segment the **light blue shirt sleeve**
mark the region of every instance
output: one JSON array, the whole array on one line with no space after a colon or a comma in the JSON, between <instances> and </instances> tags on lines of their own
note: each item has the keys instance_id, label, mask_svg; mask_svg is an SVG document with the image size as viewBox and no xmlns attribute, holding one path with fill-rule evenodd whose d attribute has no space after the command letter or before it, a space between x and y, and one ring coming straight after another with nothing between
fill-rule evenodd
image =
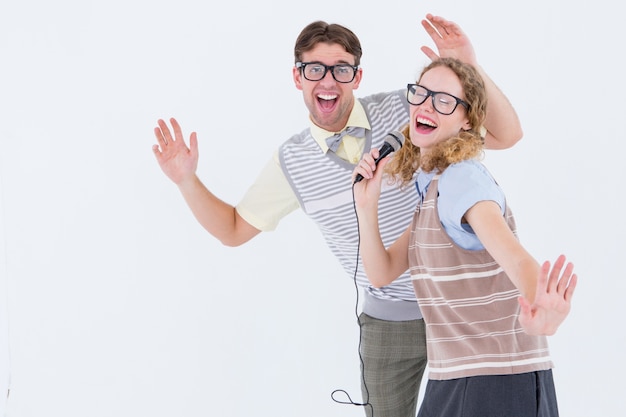
<instances>
[{"instance_id":1,"label":"light blue shirt sleeve","mask_svg":"<svg viewBox=\"0 0 626 417\"><path fill-rule=\"evenodd\" d=\"M484 247L468 224L460 222L466 212L479 201L494 201L500 206L503 217L505 212L505 195L494 179L483 164L475 160L469 160L451 165L444 171L439 180L438 214L444 228L453 241L462 248L470 250L480 250Z\"/></svg>"}]
</instances>

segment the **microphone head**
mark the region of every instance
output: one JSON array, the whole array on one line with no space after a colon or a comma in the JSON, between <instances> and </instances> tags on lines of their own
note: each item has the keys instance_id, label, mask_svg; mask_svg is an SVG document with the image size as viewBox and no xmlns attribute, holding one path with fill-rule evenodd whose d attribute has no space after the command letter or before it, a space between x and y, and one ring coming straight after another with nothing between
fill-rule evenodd
<instances>
[{"instance_id":1,"label":"microphone head","mask_svg":"<svg viewBox=\"0 0 626 417\"><path fill-rule=\"evenodd\" d=\"M394 152L399 150L402 147L405 140L405 137L401 132L397 131L392 131L386 136L385 141L387 143L392 147Z\"/></svg>"}]
</instances>

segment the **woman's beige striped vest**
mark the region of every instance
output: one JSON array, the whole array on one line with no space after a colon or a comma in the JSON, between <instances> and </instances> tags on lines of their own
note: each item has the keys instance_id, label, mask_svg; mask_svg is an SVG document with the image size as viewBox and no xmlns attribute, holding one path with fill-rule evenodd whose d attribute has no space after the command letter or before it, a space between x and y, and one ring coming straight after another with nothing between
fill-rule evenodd
<instances>
[{"instance_id":1,"label":"woman's beige striped vest","mask_svg":"<svg viewBox=\"0 0 626 417\"><path fill-rule=\"evenodd\" d=\"M465 250L456 245L441 226L437 208L438 183L439 175L435 175L422 202L413 216L411 240L409 246L409 264L414 287L426 324L429 374L429 379L444 380L479 375L515 374L548 369L552 367L546 338L526 335L518 322L519 305L517 299L520 294L502 269L485 250ZM515 234L515 222L507 204L506 220Z\"/></svg>"}]
</instances>

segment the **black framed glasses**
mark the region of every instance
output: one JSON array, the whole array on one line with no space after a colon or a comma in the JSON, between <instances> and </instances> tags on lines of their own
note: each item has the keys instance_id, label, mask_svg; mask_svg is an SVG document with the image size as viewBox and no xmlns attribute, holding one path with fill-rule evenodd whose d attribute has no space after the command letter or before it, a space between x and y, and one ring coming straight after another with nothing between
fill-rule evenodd
<instances>
[{"instance_id":1,"label":"black framed glasses","mask_svg":"<svg viewBox=\"0 0 626 417\"><path fill-rule=\"evenodd\" d=\"M335 80L340 83L349 83L353 81L359 66L355 66L347 64L339 64L328 66L318 62L296 62L296 67L300 69L306 80L313 81L318 81L323 79L329 70Z\"/></svg>"},{"instance_id":2,"label":"black framed glasses","mask_svg":"<svg viewBox=\"0 0 626 417\"><path fill-rule=\"evenodd\" d=\"M432 91L418 84L407 84L407 101L413 105L419 105L425 102L430 97L432 97L432 104L434 109L439 113L445 115L449 115L453 113L459 104L460 104L469 110L469 104L455 96L444 92L438 92Z\"/></svg>"}]
</instances>

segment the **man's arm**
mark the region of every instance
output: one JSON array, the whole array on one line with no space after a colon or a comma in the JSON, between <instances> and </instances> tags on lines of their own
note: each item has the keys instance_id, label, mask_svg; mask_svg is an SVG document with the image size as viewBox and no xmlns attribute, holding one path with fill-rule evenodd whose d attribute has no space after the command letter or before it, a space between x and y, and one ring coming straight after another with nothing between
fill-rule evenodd
<instances>
[{"instance_id":1,"label":"man's arm","mask_svg":"<svg viewBox=\"0 0 626 417\"><path fill-rule=\"evenodd\" d=\"M430 48L422 45L421 50L432 60L442 57L452 57L474 66L478 71L484 80L488 98L487 114L484 126L487 130L485 137L485 146L490 149L503 149L510 148L522 138L523 133L519 119L515 110L507 98L497 86L479 65L471 42L458 25L441 17L428 14L421 24L433 40L438 50L438 55Z\"/></svg>"},{"instance_id":2,"label":"man's arm","mask_svg":"<svg viewBox=\"0 0 626 417\"><path fill-rule=\"evenodd\" d=\"M237 212L233 206L221 200L208 190L196 175L198 160L198 144L195 132L191 133L189 141L189 147L185 144L180 126L173 117L170 121L174 132L173 138L167 124L162 120L158 120L158 126L154 130L158 145L153 145L153 151L162 170L178 187L184 198L198 222L211 234L227 246L238 246L248 241L261 232L245 221Z\"/></svg>"}]
</instances>

